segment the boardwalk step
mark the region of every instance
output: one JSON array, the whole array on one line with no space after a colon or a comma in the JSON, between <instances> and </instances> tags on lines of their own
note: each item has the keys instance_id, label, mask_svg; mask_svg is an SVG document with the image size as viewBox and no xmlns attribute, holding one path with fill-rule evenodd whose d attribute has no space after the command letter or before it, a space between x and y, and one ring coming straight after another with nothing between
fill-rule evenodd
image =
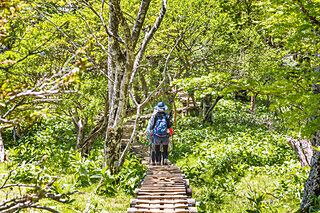
<instances>
[{"instance_id":1,"label":"boardwalk step","mask_svg":"<svg viewBox=\"0 0 320 213\"><path fill-rule=\"evenodd\" d=\"M172 212L197 212L197 208L193 206L195 206L195 200L188 197L192 195L192 191L189 187L189 180L185 178L183 173L178 167L174 166L149 166L146 177L141 183L141 188L135 189L136 199L130 199L130 206L132 207L127 209L127 212L159 212L157 213L164 212L168 213Z\"/></svg>"},{"instance_id":2,"label":"boardwalk step","mask_svg":"<svg viewBox=\"0 0 320 213\"><path fill-rule=\"evenodd\" d=\"M130 202L131 205L144 204L151 204L155 205L160 204L187 204L191 206L194 206L195 204L195 199L180 199L162 200L151 200L135 199L131 199Z\"/></svg>"},{"instance_id":3,"label":"boardwalk step","mask_svg":"<svg viewBox=\"0 0 320 213\"><path fill-rule=\"evenodd\" d=\"M142 186L141 189L144 190L168 190L166 189L171 190L178 190L182 189L185 190L185 186L184 185L182 186L176 186L174 185L169 187L155 186Z\"/></svg>"},{"instance_id":4,"label":"boardwalk step","mask_svg":"<svg viewBox=\"0 0 320 213\"><path fill-rule=\"evenodd\" d=\"M164 210L158 209L148 210L132 208L128 208L128 213L150 213L148 212L153 213L177 213L175 212L184 213L188 213L191 211L189 210L184 209L168 210Z\"/></svg>"},{"instance_id":5,"label":"boardwalk step","mask_svg":"<svg viewBox=\"0 0 320 213\"><path fill-rule=\"evenodd\" d=\"M141 192L156 192L154 193L161 192L186 192L185 188L175 188L177 189L171 188L155 189L146 189L142 188L138 191Z\"/></svg>"},{"instance_id":6,"label":"boardwalk step","mask_svg":"<svg viewBox=\"0 0 320 213\"><path fill-rule=\"evenodd\" d=\"M187 196L185 195L138 195L137 198L140 199L187 199Z\"/></svg>"},{"instance_id":7,"label":"boardwalk step","mask_svg":"<svg viewBox=\"0 0 320 213\"><path fill-rule=\"evenodd\" d=\"M139 204L134 207L136 208L143 209L141 208L148 209L159 209L163 208L170 209L188 209L188 204L151 204L153 205L147 204Z\"/></svg>"},{"instance_id":8,"label":"boardwalk step","mask_svg":"<svg viewBox=\"0 0 320 213\"><path fill-rule=\"evenodd\" d=\"M169 192L165 191L159 192L144 192L139 191L138 196L145 195L161 196L167 195L165 196L174 195L186 195L186 191L178 192Z\"/></svg>"}]
</instances>

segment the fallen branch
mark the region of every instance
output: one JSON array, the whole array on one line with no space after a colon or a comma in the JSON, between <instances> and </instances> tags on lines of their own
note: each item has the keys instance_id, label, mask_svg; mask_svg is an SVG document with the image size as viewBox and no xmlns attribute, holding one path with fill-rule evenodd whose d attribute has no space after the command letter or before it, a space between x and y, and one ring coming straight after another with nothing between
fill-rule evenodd
<instances>
[{"instance_id":1,"label":"fallen branch","mask_svg":"<svg viewBox=\"0 0 320 213\"><path fill-rule=\"evenodd\" d=\"M7 184L8 181L12 174L12 172L21 167L19 162L18 166L11 170L9 172L8 176L0 188L0 190L17 187L20 189L20 187L32 188L35 190L29 190L23 195L19 197L12 198L1 203L0 204L0 212L5 213L10 213L18 211L22 209L31 208L43 209L52 212L57 213L58 211L46 206L36 204L42 199L51 199L57 201L61 203L66 203L70 202L69 196L78 192L77 191L58 194L56 194L51 190L52 186L56 181L59 177L54 177L47 185L43 186L37 185L37 183L35 185L23 184ZM40 174L42 174L43 170L41 170L38 175L37 180L40 178ZM31 161L27 162L29 163L22 165L25 166L31 163Z\"/></svg>"}]
</instances>

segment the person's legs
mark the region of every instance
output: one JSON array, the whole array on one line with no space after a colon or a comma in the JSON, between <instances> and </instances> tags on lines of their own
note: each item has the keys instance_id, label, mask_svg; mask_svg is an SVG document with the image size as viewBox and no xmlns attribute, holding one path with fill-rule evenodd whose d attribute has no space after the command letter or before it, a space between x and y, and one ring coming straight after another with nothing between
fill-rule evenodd
<instances>
[{"instance_id":1,"label":"person's legs","mask_svg":"<svg viewBox=\"0 0 320 213\"><path fill-rule=\"evenodd\" d=\"M155 149L154 138L152 134L153 133L149 133L148 140L149 138L150 148L150 156L152 165L155 165Z\"/></svg>"},{"instance_id":2,"label":"person's legs","mask_svg":"<svg viewBox=\"0 0 320 213\"><path fill-rule=\"evenodd\" d=\"M161 163L160 158L161 160L160 155L160 143L159 145L155 145L155 157L156 161L158 164L159 166Z\"/></svg>"},{"instance_id":3,"label":"person's legs","mask_svg":"<svg viewBox=\"0 0 320 213\"><path fill-rule=\"evenodd\" d=\"M155 165L155 144L153 143L150 144L150 148L151 156L152 164Z\"/></svg>"},{"instance_id":4,"label":"person's legs","mask_svg":"<svg viewBox=\"0 0 320 213\"><path fill-rule=\"evenodd\" d=\"M167 165L168 153L168 143L167 145L163 145L163 165Z\"/></svg>"},{"instance_id":5,"label":"person's legs","mask_svg":"<svg viewBox=\"0 0 320 213\"><path fill-rule=\"evenodd\" d=\"M159 161L161 164L162 165L163 165L162 161L163 161L162 155L163 151L162 140L160 143L160 148Z\"/></svg>"}]
</instances>

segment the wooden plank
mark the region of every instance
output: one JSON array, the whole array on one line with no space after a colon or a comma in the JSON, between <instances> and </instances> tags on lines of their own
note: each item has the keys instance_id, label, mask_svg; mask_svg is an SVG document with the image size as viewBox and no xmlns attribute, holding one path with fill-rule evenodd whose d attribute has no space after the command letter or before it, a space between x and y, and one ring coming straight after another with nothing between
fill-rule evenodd
<instances>
[{"instance_id":1,"label":"wooden plank","mask_svg":"<svg viewBox=\"0 0 320 213\"><path fill-rule=\"evenodd\" d=\"M186 187L185 186L185 184L181 182L163 182L165 181L157 182L149 181L147 182L143 182L142 186L151 186L149 185L154 186L175 186L175 185L183 187L182 186Z\"/></svg>"},{"instance_id":2,"label":"wooden plank","mask_svg":"<svg viewBox=\"0 0 320 213\"><path fill-rule=\"evenodd\" d=\"M162 174L166 173L173 174L182 174L184 173L180 170L170 170L166 171L162 170L150 171L151 170L147 171L147 175L152 174L150 175L155 174Z\"/></svg>"},{"instance_id":3,"label":"wooden plank","mask_svg":"<svg viewBox=\"0 0 320 213\"><path fill-rule=\"evenodd\" d=\"M168 186L164 186L160 187L162 186L155 188L157 189L161 189L176 188L186 188L184 184L178 184L176 185ZM141 188L145 188L148 186L144 185L141 185ZM152 187L150 188L154 188L156 187Z\"/></svg>"},{"instance_id":4,"label":"wooden plank","mask_svg":"<svg viewBox=\"0 0 320 213\"><path fill-rule=\"evenodd\" d=\"M178 178L180 177L168 177L158 178L146 177L143 182L152 181L170 181L181 182L186 183L186 182L182 177Z\"/></svg>"},{"instance_id":5,"label":"wooden plank","mask_svg":"<svg viewBox=\"0 0 320 213\"><path fill-rule=\"evenodd\" d=\"M145 182L161 182L159 181L164 182L180 182L185 184L186 182L181 178L160 178L162 179L158 178L160 179L149 178L145 178L142 183Z\"/></svg>"},{"instance_id":6,"label":"wooden plank","mask_svg":"<svg viewBox=\"0 0 320 213\"><path fill-rule=\"evenodd\" d=\"M183 171L177 168L173 168L169 169L153 169L147 170L147 173L157 173L168 172L173 173L171 172L180 173L184 173Z\"/></svg>"},{"instance_id":7,"label":"wooden plank","mask_svg":"<svg viewBox=\"0 0 320 213\"><path fill-rule=\"evenodd\" d=\"M174 178L172 177L154 178L150 177L146 177L143 181L143 182L150 181L177 181L186 183L185 182L183 178L175 177Z\"/></svg>"},{"instance_id":8,"label":"wooden plank","mask_svg":"<svg viewBox=\"0 0 320 213\"><path fill-rule=\"evenodd\" d=\"M156 199L152 200L142 199L136 199L136 204L155 204L153 205L160 204L188 204L188 200L182 199L172 199L162 200Z\"/></svg>"},{"instance_id":9,"label":"wooden plank","mask_svg":"<svg viewBox=\"0 0 320 213\"><path fill-rule=\"evenodd\" d=\"M174 180L146 180L142 182L142 187L144 183L145 184L159 184L157 185L162 184L174 184L186 186L184 181Z\"/></svg>"},{"instance_id":10,"label":"wooden plank","mask_svg":"<svg viewBox=\"0 0 320 213\"><path fill-rule=\"evenodd\" d=\"M138 194L137 199L187 199L187 196L185 195L162 195L164 196L160 195L154 195L156 196L150 195L139 195Z\"/></svg>"},{"instance_id":11,"label":"wooden plank","mask_svg":"<svg viewBox=\"0 0 320 213\"><path fill-rule=\"evenodd\" d=\"M164 187L152 186L143 186L139 189L144 190L185 190L185 186L178 186L172 185L174 186L168 186L170 187L166 186Z\"/></svg>"},{"instance_id":12,"label":"wooden plank","mask_svg":"<svg viewBox=\"0 0 320 213\"><path fill-rule=\"evenodd\" d=\"M185 179L181 177L165 177L157 178L151 177L147 177L143 180L146 181L146 180L155 181L163 180L174 181L181 181L185 182L186 179Z\"/></svg>"},{"instance_id":13,"label":"wooden plank","mask_svg":"<svg viewBox=\"0 0 320 213\"><path fill-rule=\"evenodd\" d=\"M156 178L161 177L159 178L167 177L165 178L178 177L182 177L186 176L183 174L177 173L179 174L175 173L165 173L161 174L148 174L147 177L152 178Z\"/></svg>"},{"instance_id":14,"label":"wooden plank","mask_svg":"<svg viewBox=\"0 0 320 213\"><path fill-rule=\"evenodd\" d=\"M170 210L171 209L167 210L154 209L152 210L143 210L145 209L140 210L135 208L128 208L127 212L130 213L189 213L189 210L182 209Z\"/></svg>"},{"instance_id":15,"label":"wooden plank","mask_svg":"<svg viewBox=\"0 0 320 213\"><path fill-rule=\"evenodd\" d=\"M141 192L138 192L138 196L143 195L151 195L158 196L167 195L165 196L174 195L187 195L185 191L183 192L145 192L145 191L143 192L139 191Z\"/></svg>"},{"instance_id":16,"label":"wooden plank","mask_svg":"<svg viewBox=\"0 0 320 213\"><path fill-rule=\"evenodd\" d=\"M182 181L152 181L149 180L142 182L142 186L150 184L155 184L159 185L164 184L162 185L169 184L174 185L185 186L185 183Z\"/></svg>"},{"instance_id":17,"label":"wooden plank","mask_svg":"<svg viewBox=\"0 0 320 213\"><path fill-rule=\"evenodd\" d=\"M134 208L141 209L182 209L180 208L184 209L188 209L188 204L161 204L163 205L159 204L139 204L134 206L136 207Z\"/></svg>"},{"instance_id":18,"label":"wooden plank","mask_svg":"<svg viewBox=\"0 0 320 213\"><path fill-rule=\"evenodd\" d=\"M181 177L167 177L159 178L147 177L144 179L144 183L146 181L178 181L183 182L185 183L184 179Z\"/></svg>"},{"instance_id":19,"label":"wooden plank","mask_svg":"<svg viewBox=\"0 0 320 213\"><path fill-rule=\"evenodd\" d=\"M162 192L186 192L185 188L178 188L174 189L168 188L156 189L158 188L150 189L146 189L142 188L138 191L141 192L157 192L155 193Z\"/></svg>"},{"instance_id":20,"label":"wooden plank","mask_svg":"<svg viewBox=\"0 0 320 213\"><path fill-rule=\"evenodd\" d=\"M190 213L197 213L197 207L189 207L188 209Z\"/></svg>"},{"instance_id":21,"label":"wooden plank","mask_svg":"<svg viewBox=\"0 0 320 213\"><path fill-rule=\"evenodd\" d=\"M147 182L142 182L142 187L145 186L158 186L162 187L160 186L166 187L173 186L186 187L184 183L180 182L153 182L149 181Z\"/></svg>"}]
</instances>

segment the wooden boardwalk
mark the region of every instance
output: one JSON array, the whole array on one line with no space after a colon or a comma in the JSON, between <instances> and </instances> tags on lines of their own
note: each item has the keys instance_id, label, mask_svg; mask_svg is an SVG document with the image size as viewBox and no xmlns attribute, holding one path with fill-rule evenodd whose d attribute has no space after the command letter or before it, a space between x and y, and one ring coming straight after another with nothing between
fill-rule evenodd
<instances>
[{"instance_id":1,"label":"wooden boardwalk","mask_svg":"<svg viewBox=\"0 0 320 213\"><path fill-rule=\"evenodd\" d=\"M162 213L177 212L184 213L193 212L197 212L197 208L195 206L195 200L191 198L192 192L190 187L189 189L189 180L185 179L182 171L176 166L172 165L166 166L149 166L146 177L141 183L141 187L135 190L136 199L131 199L130 204L131 208L126 209L128 213L140 212L139 213L145 212Z\"/></svg>"}]
</instances>

